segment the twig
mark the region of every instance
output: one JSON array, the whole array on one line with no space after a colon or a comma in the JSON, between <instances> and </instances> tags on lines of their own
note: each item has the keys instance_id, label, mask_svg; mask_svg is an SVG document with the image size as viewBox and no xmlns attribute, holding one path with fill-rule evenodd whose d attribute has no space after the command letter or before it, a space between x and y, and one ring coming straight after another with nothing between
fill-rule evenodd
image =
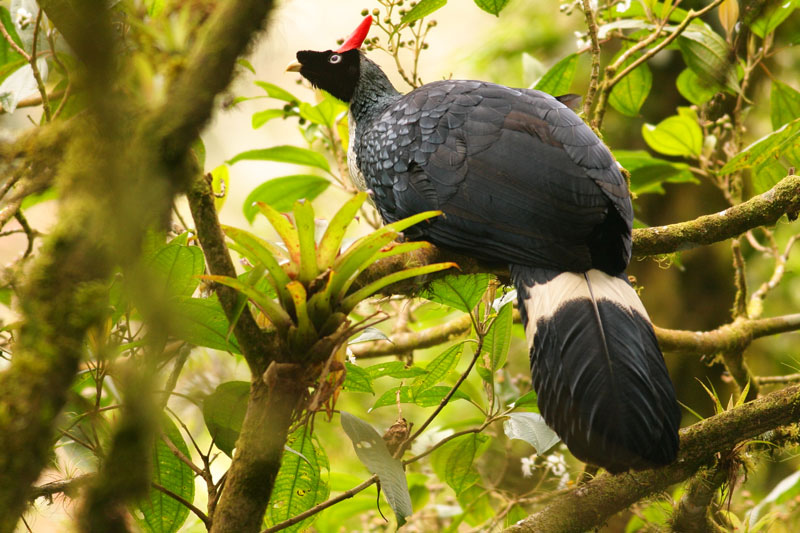
<instances>
[{"instance_id":1,"label":"twig","mask_svg":"<svg viewBox=\"0 0 800 533\"><path fill-rule=\"evenodd\" d=\"M29 63L32 57L22 48L16 43L12 37L8 32L4 24L0 24L0 31L8 44L13 50L24 58Z\"/></svg>"},{"instance_id":2,"label":"twig","mask_svg":"<svg viewBox=\"0 0 800 533\"><path fill-rule=\"evenodd\" d=\"M27 246L22 258L26 258L32 253L33 249L34 240L36 236L37 232L31 228L26 218L22 212L22 210L18 210L14 215L18 223L19 223L27 237Z\"/></svg>"},{"instance_id":3,"label":"twig","mask_svg":"<svg viewBox=\"0 0 800 533\"><path fill-rule=\"evenodd\" d=\"M584 116L589 119L594 99L598 89L600 66L600 48L598 40L598 29L594 11L591 6L590 0L582 0L584 12L590 40L591 64L591 74L590 81L584 104Z\"/></svg>"},{"instance_id":4,"label":"twig","mask_svg":"<svg viewBox=\"0 0 800 533\"><path fill-rule=\"evenodd\" d=\"M800 373L795 373L781 376L770 376L756 377L755 380L759 385L783 385L795 383L800 382Z\"/></svg>"},{"instance_id":5,"label":"twig","mask_svg":"<svg viewBox=\"0 0 800 533\"><path fill-rule=\"evenodd\" d=\"M418 332L408 332L391 335L392 342L380 341L351 345L350 349L357 358L368 358L405 353L415 349L421 349L439 345L444 342L458 338L468 333L473 325L469 315L465 314L439 326L435 326Z\"/></svg>"},{"instance_id":6,"label":"twig","mask_svg":"<svg viewBox=\"0 0 800 533\"><path fill-rule=\"evenodd\" d=\"M759 317L763 309L763 301L766 297L767 293L778 285L785 274L787 262L792 249L797 240L800 235L793 235L786 244L783 254L775 254L775 265L770 279L762 284L751 296L748 305L748 316L754 318Z\"/></svg>"},{"instance_id":7,"label":"twig","mask_svg":"<svg viewBox=\"0 0 800 533\"><path fill-rule=\"evenodd\" d=\"M55 481L38 486L32 487L28 495L31 502L41 497L52 498L53 495L61 493L70 494L90 481L91 481L95 474L84 474L74 478Z\"/></svg>"},{"instance_id":8,"label":"twig","mask_svg":"<svg viewBox=\"0 0 800 533\"><path fill-rule=\"evenodd\" d=\"M719 463L699 470L689 481L673 515L670 520L671 531L693 531L709 533L724 531L711 519L710 512L719 487L728 479L730 465Z\"/></svg>"},{"instance_id":9,"label":"twig","mask_svg":"<svg viewBox=\"0 0 800 533\"><path fill-rule=\"evenodd\" d=\"M204 524L209 529L211 525L211 521L208 516L186 499L159 484L155 482L151 482L152 487L172 498L193 512Z\"/></svg>"},{"instance_id":10,"label":"twig","mask_svg":"<svg viewBox=\"0 0 800 533\"><path fill-rule=\"evenodd\" d=\"M319 504L295 516L276 525L261 531L261 533L273 533L291 526L309 517L314 515L335 504L352 497L374 484L378 479L378 475L374 475L357 486L344 492L336 497Z\"/></svg>"},{"instance_id":11,"label":"twig","mask_svg":"<svg viewBox=\"0 0 800 533\"><path fill-rule=\"evenodd\" d=\"M35 22L33 34L32 51L28 60L32 70L34 78L36 81L38 89L42 99L43 112L48 123L52 120L52 114L48 97L44 82L37 64L37 43L43 14L43 10L39 8Z\"/></svg>"},{"instance_id":12,"label":"twig","mask_svg":"<svg viewBox=\"0 0 800 533\"><path fill-rule=\"evenodd\" d=\"M742 254L740 240L737 238L732 240L731 244L734 270L734 284L736 291L733 308L733 318L743 317L747 318L747 298L748 294L746 277L745 272L745 262Z\"/></svg>"}]
</instances>

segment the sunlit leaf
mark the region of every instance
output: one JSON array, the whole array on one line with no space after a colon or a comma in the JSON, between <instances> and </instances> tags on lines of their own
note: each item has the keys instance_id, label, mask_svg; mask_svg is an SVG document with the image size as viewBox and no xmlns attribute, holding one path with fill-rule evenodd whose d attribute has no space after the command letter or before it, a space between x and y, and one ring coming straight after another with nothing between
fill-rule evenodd
<instances>
[{"instance_id":1,"label":"sunlit leaf","mask_svg":"<svg viewBox=\"0 0 800 533\"><path fill-rule=\"evenodd\" d=\"M719 172L724 175L747 168L756 167L766 162L770 158L779 157L781 153L796 144L800 135L800 117L784 125L780 128L756 141L744 149L727 163Z\"/></svg>"},{"instance_id":2,"label":"sunlit leaf","mask_svg":"<svg viewBox=\"0 0 800 533\"><path fill-rule=\"evenodd\" d=\"M559 61L549 69L535 85L534 89L556 96L569 92L573 80L576 72L578 58L578 54L571 54Z\"/></svg>"},{"instance_id":3,"label":"sunlit leaf","mask_svg":"<svg viewBox=\"0 0 800 533\"><path fill-rule=\"evenodd\" d=\"M382 437L370 424L342 410L341 415L341 425L352 442L357 456L370 472L377 475L381 483L381 487L389 504L397 517L398 526L402 526L413 511L404 469L401 462L390 454Z\"/></svg>"},{"instance_id":4,"label":"sunlit leaf","mask_svg":"<svg viewBox=\"0 0 800 533\"><path fill-rule=\"evenodd\" d=\"M404 14L401 20L401 24L407 24L413 21L420 19L433 13L445 5L448 0L421 0L410 10Z\"/></svg>"},{"instance_id":5,"label":"sunlit leaf","mask_svg":"<svg viewBox=\"0 0 800 533\"><path fill-rule=\"evenodd\" d=\"M762 38L771 33L783 22L787 19L798 6L798 0L769 0L763 3L760 12L756 18L749 23L750 29L757 35Z\"/></svg>"},{"instance_id":6,"label":"sunlit leaf","mask_svg":"<svg viewBox=\"0 0 800 533\"><path fill-rule=\"evenodd\" d=\"M370 376L373 379L384 376L388 376L399 379L412 378L426 373L426 370L416 366L407 367L405 363L401 361L388 361L390 362L381 363L367 367L364 369Z\"/></svg>"},{"instance_id":7,"label":"sunlit leaf","mask_svg":"<svg viewBox=\"0 0 800 533\"><path fill-rule=\"evenodd\" d=\"M682 71L678 76L676 80L676 86L680 94L689 101L696 105L703 105L711 99L718 92L714 83L710 84L699 78L692 70L687 68Z\"/></svg>"},{"instance_id":8,"label":"sunlit leaf","mask_svg":"<svg viewBox=\"0 0 800 533\"><path fill-rule=\"evenodd\" d=\"M273 84L262 81L256 81L255 84L266 92L269 97L285 101L291 103L299 100L289 92Z\"/></svg>"},{"instance_id":9,"label":"sunlit leaf","mask_svg":"<svg viewBox=\"0 0 800 533\"><path fill-rule=\"evenodd\" d=\"M646 62L641 64L623 78L613 87L609 97L609 104L613 106L619 112L627 116L638 116L639 111L649 94L652 84L652 75L649 67ZM641 54L635 54L621 64L619 70L621 71L636 60ZM622 49L618 55L624 53L625 49Z\"/></svg>"},{"instance_id":10,"label":"sunlit leaf","mask_svg":"<svg viewBox=\"0 0 800 533\"><path fill-rule=\"evenodd\" d=\"M341 245L347 230L347 229L354 219L367 197L366 193L360 192L347 201L342 206L331 219L318 245L317 256L318 268L323 269L330 268L340 251Z\"/></svg>"},{"instance_id":11,"label":"sunlit leaf","mask_svg":"<svg viewBox=\"0 0 800 533\"><path fill-rule=\"evenodd\" d=\"M398 403L412 403L421 407L429 407L438 406L442 400L450 393L452 387L442 385L438 385L421 392L414 396L410 386L395 387L384 392L376 401L370 409L370 411L380 407L395 405ZM470 400L469 396L459 389L451 397L449 401L459 400Z\"/></svg>"},{"instance_id":12,"label":"sunlit leaf","mask_svg":"<svg viewBox=\"0 0 800 533\"><path fill-rule=\"evenodd\" d=\"M196 298L180 297L172 303L175 311L175 335L193 345L206 347L238 354L242 353L234 336L229 334L230 324L221 306L216 298Z\"/></svg>"},{"instance_id":13,"label":"sunlit leaf","mask_svg":"<svg viewBox=\"0 0 800 533\"><path fill-rule=\"evenodd\" d=\"M242 381L229 381L219 385L214 392L205 398L203 402L203 415L206 426L214 441L215 446L227 455L231 457L243 423L248 401L250 389L250 383Z\"/></svg>"},{"instance_id":14,"label":"sunlit leaf","mask_svg":"<svg viewBox=\"0 0 800 533\"><path fill-rule=\"evenodd\" d=\"M713 84L726 90L732 94L736 94L740 89L738 81L735 62L732 58L730 47L726 41L709 27L705 25L691 25L681 35L677 41L687 65L698 77L709 85Z\"/></svg>"},{"instance_id":15,"label":"sunlit leaf","mask_svg":"<svg viewBox=\"0 0 800 533\"><path fill-rule=\"evenodd\" d=\"M657 125L646 124L642 125L642 136L649 146L657 152L667 155L690 157L696 157L700 155L703 145L703 133L693 112L687 108L678 108L679 114L666 118Z\"/></svg>"},{"instance_id":16,"label":"sunlit leaf","mask_svg":"<svg viewBox=\"0 0 800 533\"><path fill-rule=\"evenodd\" d=\"M672 162L652 157L648 152L641 150L637 151L617 150L612 153L617 160L630 174L630 190L636 194L655 193L664 194L663 183L699 183L689 169L689 165L677 162Z\"/></svg>"},{"instance_id":17,"label":"sunlit leaf","mask_svg":"<svg viewBox=\"0 0 800 533\"><path fill-rule=\"evenodd\" d=\"M353 392L362 392L374 394L372 386L370 374L360 367L354 364L345 361L346 374L345 381L343 385L343 389Z\"/></svg>"},{"instance_id":18,"label":"sunlit leaf","mask_svg":"<svg viewBox=\"0 0 800 533\"><path fill-rule=\"evenodd\" d=\"M177 296L191 296L199 282L196 276L202 274L205 268L202 250L198 247L175 244L167 244L155 252L148 264L159 279L166 294Z\"/></svg>"},{"instance_id":19,"label":"sunlit leaf","mask_svg":"<svg viewBox=\"0 0 800 533\"><path fill-rule=\"evenodd\" d=\"M449 275L431 282L421 294L424 298L468 313L472 311L487 288L491 278L491 274L472 274L468 275Z\"/></svg>"},{"instance_id":20,"label":"sunlit leaf","mask_svg":"<svg viewBox=\"0 0 800 533\"><path fill-rule=\"evenodd\" d=\"M505 364L510 344L511 334L513 323L513 304L507 303L499 311L484 339L483 344L483 349L486 359L480 359L479 364L476 369L481 377L485 381L492 382L493 373Z\"/></svg>"},{"instance_id":21,"label":"sunlit leaf","mask_svg":"<svg viewBox=\"0 0 800 533\"><path fill-rule=\"evenodd\" d=\"M454 490L457 495L461 493L479 480L479 476L472 466L474 461L487 450L491 439L488 436L476 433L472 433L452 439L433 452L431 463L438 477L443 480Z\"/></svg>"},{"instance_id":22,"label":"sunlit leaf","mask_svg":"<svg viewBox=\"0 0 800 533\"><path fill-rule=\"evenodd\" d=\"M330 171L330 166L326 158L318 152L308 149L290 145L284 145L263 149L251 150L239 153L231 159L226 162L231 165L237 162L247 160L257 160L290 163L309 166L319 168L328 172Z\"/></svg>"},{"instance_id":23,"label":"sunlit leaf","mask_svg":"<svg viewBox=\"0 0 800 533\"><path fill-rule=\"evenodd\" d=\"M463 351L463 342L452 346L433 359L425 368L426 374L422 375L415 379L411 386L413 395L415 396L441 382L449 373L455 369L459 362Z\"/></svg>"},{"instance_id":24,"label":"sunlit leaf","mask_svg":"<svg viewBox=\"0 0 800 533\"><path fill-rule=\"evenodd\" d=\"M211 186L215 197L214 199L215 209L219 212L222 208L228 195L230 184L229 168L225 163L215 168L211 173L212 179Z\"/></svg>"},{"instance_id":25,"label":"sunlit leaf","mask_svg":"<svg viewBox=\"0 0 800 533\"><path fill-rule=\"evenodd\" d=\"M509 1L510 0L474 0L475 4L481 9L493 15L498 16L501 11L505 8Z\"/></svg>"},{"instance_id":26,"label":"sunlit leaf","mask_svg":"<svg viewBox=\"0 0 800 533\"><path fill-rule=\"evenodd\" d=\"M538 413L538 397L535 390L530 390L509 404L510 407L533 407Z\"/></svg>"},{"instance_id":27,"label":"sunlit leaf","mask_svg":"<svg viewBox=\"0 0 800 533\"><path fill-rule=\"evenodd\" d=\"M251 118L251 124L253 129L257 129L261 127L271 120L278 118L282 118L286 116L286 112L282 109L268 109L260 111L253 114Z\"/></svg>"}]
</instances>

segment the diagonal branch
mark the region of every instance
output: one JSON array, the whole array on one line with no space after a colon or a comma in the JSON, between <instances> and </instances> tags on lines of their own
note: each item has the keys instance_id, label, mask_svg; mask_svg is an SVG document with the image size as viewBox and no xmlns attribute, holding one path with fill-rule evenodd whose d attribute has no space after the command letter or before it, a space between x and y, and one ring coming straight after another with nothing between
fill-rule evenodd
<instances>
[{"instance_id":1,"label":"diagonal branch","mask_svg":"<svg viewBox=\"0 0 800 533\"><path fill-rule=\"evenodd\" d=\"M697 423L681 431L681 447L677 460L667 467L622 475L603 475L553 500L548 506L505 530L512 533L576 533L591 529L604 523L609 517L647 496L664 490L672 484L682 481L695 473L698 468L713 461L716 453L729 450L740 443L783 425L795 423L800 419L800 385L795 385L768 395Z\"/></svg>"}]
</instances>

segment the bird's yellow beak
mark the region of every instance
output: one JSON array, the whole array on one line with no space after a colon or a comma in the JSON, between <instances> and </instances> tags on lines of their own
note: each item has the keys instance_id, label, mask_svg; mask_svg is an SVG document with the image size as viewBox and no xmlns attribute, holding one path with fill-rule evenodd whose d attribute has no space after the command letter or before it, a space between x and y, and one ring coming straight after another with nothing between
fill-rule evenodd
<instances>
[{"instance_id":1,"label":"bird's yellow beak","mask_svg":"<svg viewBox=\"0 0 800 533\"><path fill-rule=\"evenodd\" d=\"M302 67L301 63L297 62L298 61L294 61L290 63L289 63L286 68L286 72L299 72Z\"/></svg>"}]
</instances>

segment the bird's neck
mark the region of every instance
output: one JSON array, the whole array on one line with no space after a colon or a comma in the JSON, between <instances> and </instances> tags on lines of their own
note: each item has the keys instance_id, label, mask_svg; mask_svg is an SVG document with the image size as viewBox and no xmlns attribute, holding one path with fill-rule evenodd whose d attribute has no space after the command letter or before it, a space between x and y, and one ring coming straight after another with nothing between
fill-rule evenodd
<instances>
[{"instance_id":1,"label":"bird's neck","mask_svg":"<svg viewBox=\"0 0 800 533\"><path fill-rule=\"evenodd\" d=\"M398 99L401 95L393 86L383 71L373 62L362 55L361 60L359 81L356 86L350 104L350 113L358 128L370 123L390 105Z\"/></svg>"}]
</instances>

